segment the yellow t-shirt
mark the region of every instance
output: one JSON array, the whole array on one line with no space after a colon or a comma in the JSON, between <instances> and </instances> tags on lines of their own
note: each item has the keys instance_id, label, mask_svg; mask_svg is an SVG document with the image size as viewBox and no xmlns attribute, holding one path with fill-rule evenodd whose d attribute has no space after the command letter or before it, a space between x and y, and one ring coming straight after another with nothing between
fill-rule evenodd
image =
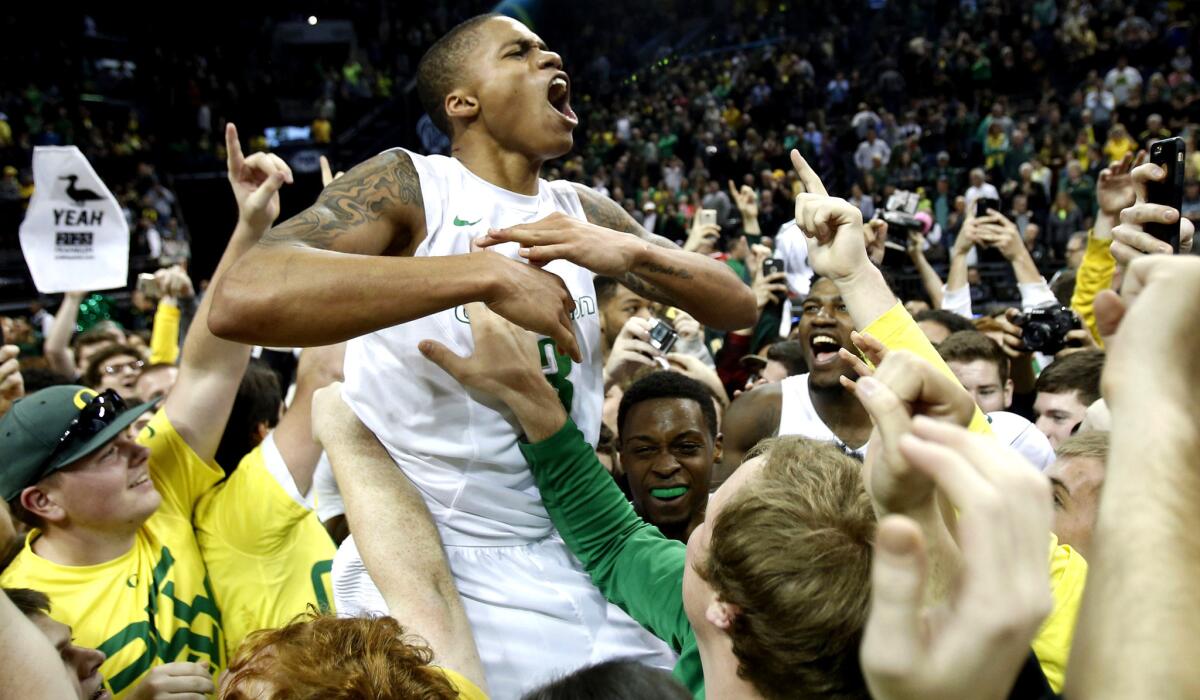
<instances>
[{"instance_id":1,"label":"yellow t-shirt","mask_svg":"<svg viewBox=\"0 0 1200 700\"><path fill-rule=\"evenodd\" d=\"M1116 262L1110 251L1111 241L1094 238L1094 230L1089 230L1086 250L1077 272L1076 282L1071 300L1071 308L1079 315L1084 327L1088 329L1098 344L1103 348L1103 342L1096 324L1094 301L1102 290L1110 288L1115 274Z\"/></svg>"},{"instance_id":2,"label":"yellow t-shirt","mask_svg":"<svg viewBox=\"0 0 1200 700\"><path fill-rule=\"evenodd\" d=\"M957 378L908 312L898 301L894 306L870 324L864 331L877 339L889 350L904 350L912 353L927 361L939 371L957 382ZM984 434L993 434L986 416L976 405L975 413L968 428L970 431Z\"/></svg>"},{"instance_id":3,"label":"yellow t-shirt","mask_svg":"<svg viewBox=\"0 0 1200 700\"><path fill-rule=\"evenodd\" d=\"M1050 570L1051 586L1054 602L1052 610L1033 641L1032 648L1051 687L1057 693L1061 693L1065 680L1066 669L1079 607L1081 602L1088 570L1088 564L1080 554L1067 545L1060 545L1055 535L1051 534L1050 553Z\"/></svg>"},{"instance_id":4,"label":"yellow t-shirt","mask_svg":"<svg viewBox=\"0 0 1200 700\"><path fill-rule=\"evenodd\" d=\"M313 605L322 610L334 609L330 574L336 547L312 510L303 502L271 435L265 441L244 457L230 478L203 496L195 509L196 538L211 576L218 606L222 612L228 651L234 653L244 638L253 631L284 626Z\"/></svg>"},{"instance_id":5,"label":"yellow t-shirt","mask_svg":"<svg viewBox=\"0 0 1200 700\"><path fill-rule=\"evenodd\" d=\"M221 619L194 533L191 516L197 499L223 477L217 464L203 461L190 449L160 409L137 439L150 450L149 469L152 481L163 498L159 510L138 530L132 550L114 560L91 566L63 566L34 554L31 546L41 534L38 530L31 531L20 554L0 576L0 586L32 588L50 596L52 618L72 627L77 645L103 650L107 658L100 668L106 687L118 700L128 694L152 667L168 662L208 660L215 680L226 664L225 642Z\"/></svg>"},{"instance_id":6,"label":"yellow t-shirt","mask_svg":"<svg viewBox=\"0 0 1200 700\"><path fill-rule=\"evenodd\" d=\"M1051 559L1050 582L1055 604L1032 643L1033 650L1048 681L1055 692L1061 692L1076 619L1083 592L1083 587L1087 572L1087 564L1083 557L1066 545L1058 545L1057 538L1051 533L1050 555ZM955 376L902 305L898 303L864 329L891 350L907 350L927 360L947 376ZM973 432L992 434L986 417L978 406L969 428Z\"/></svg>"},{"instance_id":7,"label":"yellow t-shirt","mask_svg":"<svg viewBox=\"0 0 1200 700\"><path fill-rule=\"evenodd\" d=\"M477 686L471 681L460 674L448 668L441 668L443 673L458 692L459 697L465 700L488 700L486 694Z\"/></svg>"}]
</instances>

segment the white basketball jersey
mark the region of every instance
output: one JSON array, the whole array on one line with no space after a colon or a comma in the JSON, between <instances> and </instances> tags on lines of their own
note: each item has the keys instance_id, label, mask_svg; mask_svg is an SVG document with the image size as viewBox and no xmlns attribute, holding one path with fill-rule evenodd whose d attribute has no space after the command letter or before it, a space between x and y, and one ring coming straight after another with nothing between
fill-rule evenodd
<instances>
[{"instance_id":1,"label":"white basketball jersey","mask_svg":"<svg viewBox=\"0 0 1200 700\"><path fill-rule=\"evenodd\" d=\"M518 445L519 425L507 408L487 396L469 391L418 352L418 343L425 339L438 340L460 356L474 352L471 330L464 308L458 307L357 338L348 343L343 395L360 419L369 427L424 496L446 545L476 546L525 544L549 536L554 530ZM427 232L415 256L444 256L470 253L471 241L488 230L541 220L556 211L585 220L579 197L570 183L539 180L537 196L525 196L499 188L474 175L453 157L410 155L420 180ZM557 259L543 268L562 278L575 301L574 329L584 361L575 365L567 355L557 355L550 339L541 338L539 344L543 368L577 426L594 446L599 436L603 383L599 319L592 272L567 261ZM491 251L520 261L516 242L491 247Z\"/></svg>"},{"instance_id":2,"label":"white basketball jersey","mask_svg":"<svg viewBox=\"0 0 1200 700\"><path fill-rule=\"evenodd\" d=\"M823 421L813 405L808 385L809 373L786 377L781 383L781 408L779 430L779 436L797 435L811 439L835 443L844 451L865 459L866 451L866 443L859 449L852 448L842 441Z\"/></svg>"}]
</instances>

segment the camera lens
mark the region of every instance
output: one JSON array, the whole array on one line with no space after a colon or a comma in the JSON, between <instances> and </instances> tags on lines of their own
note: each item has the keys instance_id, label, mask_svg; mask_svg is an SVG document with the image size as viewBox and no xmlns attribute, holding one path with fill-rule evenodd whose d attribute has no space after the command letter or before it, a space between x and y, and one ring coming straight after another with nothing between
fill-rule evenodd
<instances>
[{"instance_id":1,"label":"camera lens","mask_svg":"<svg viewBox=\"0 0 1200 700\"><path fill-rule=\"evenodd\" d=\"M1050 338L1050 329L1045 324L1039 323L1033 323L1026 326L1023 330L1022 337L1027 348L1031 350L1040 350L1046 346Z\"/></svg>"}]
</instances>

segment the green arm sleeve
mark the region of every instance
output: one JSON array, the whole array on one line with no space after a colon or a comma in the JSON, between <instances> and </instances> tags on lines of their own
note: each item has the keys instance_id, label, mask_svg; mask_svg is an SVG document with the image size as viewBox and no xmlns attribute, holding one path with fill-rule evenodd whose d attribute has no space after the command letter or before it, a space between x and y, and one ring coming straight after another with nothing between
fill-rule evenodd
<instances>
[{"instance_id":1,"label":"green arm sleeve","mask_svg":"<svg viewBox=\"0 0 1200 700\"><path fill-rule=\"evenodd\" d=\"M640 519L574 424L569 420L554 436L533 445L522 444L521 449L530 465L547 510L568 547L581 562L593 581L608 600L621 608L651 632L678 651L691 631L683 608L682 588L686 551L684 544L666 538L655 528Z\"/></svg>"}]
</instances>

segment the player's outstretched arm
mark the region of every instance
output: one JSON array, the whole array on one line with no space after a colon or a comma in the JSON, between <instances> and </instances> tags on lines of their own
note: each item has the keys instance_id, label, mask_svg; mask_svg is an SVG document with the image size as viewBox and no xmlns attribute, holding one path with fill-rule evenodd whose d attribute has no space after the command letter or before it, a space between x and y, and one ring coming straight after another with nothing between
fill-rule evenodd
<instances>
[{"instance_id":1,"label":"player's outstretched arm","mask_svg":"<svg viewBox=\"0 0 1200 700\"><path fill-rule=\"evenodd\" d=\"M408 257L425 236L424 209L418 175L407 152L389 150L357 166L327 185L314 205L272 229L215 284L210 326L218 336L246 343L282 346L328 345L473 301L482 301L516 324L552 338L579 360L570 320L574 304L561 279L537 268L488 253L415 259Z\"/></svg>"},{"instance_id":2,"label":"player's outstretched arm","mask_svg":"<svg viewBox=\"0 0 1200 700\"><path fill-rule=\"evenodd\" d=\"M643 243L623 279L625 284L642 295L684 309L702 323L715 328L734 330L753 325L758 315L753 295L745 285L739 284L735 273L727 265L706 256L685 252L672 242L645 229L615 202L586 186L575 184L589 221L600 226L634 235Z\"/></svg>"},{"instance_id":3,"label":"player's outstretched arm","mask_svg":"<svg viewBox=\"0 0 1200 700\"><path fill-rule=\"evenodd\" d=\"M476 242L483 247L514 241L522 246L521 255L539 267L555 259L569 260L598 274L617 278L640 295L685 310L705 326L729 330L752 327L758 316L753 294L729 267L704 255L686 252L673 243L647 231L614 202L586 186L575 184L587 222L557 212L539 221L503 229L491 229Z\"/></svg>"}]
</instances>

